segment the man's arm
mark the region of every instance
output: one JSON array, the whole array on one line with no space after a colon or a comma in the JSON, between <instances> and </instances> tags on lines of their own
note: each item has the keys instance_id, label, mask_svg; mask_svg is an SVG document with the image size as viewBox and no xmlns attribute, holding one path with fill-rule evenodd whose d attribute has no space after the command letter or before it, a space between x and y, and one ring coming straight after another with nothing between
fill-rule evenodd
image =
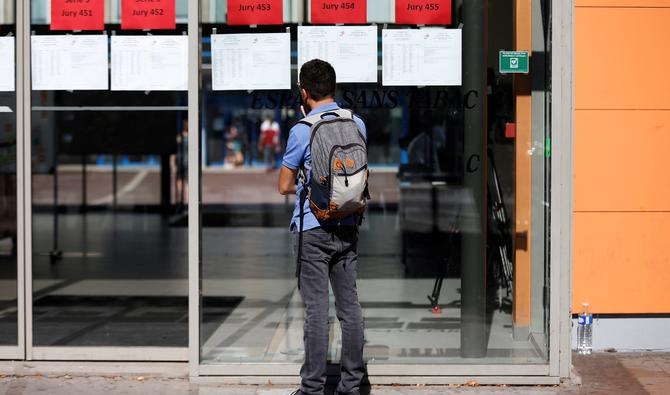
<instances>
[{"instance_id":1,"label":"man's arm","mask_svg":"<svg viewBox=\"0 0 670 395\"><path fill-rule=\"evenodd\" d=\"M285 153L284 154L278 182L278 192L283 195L295 194L297 189L296 184L298 169L303 165L305 156L306 145L305 140L307 138L300 139L296 136L302 132L308 132L310 129L300 129L307 127L304 125L296 125L289 134Z\"/></svg>"},{"instance_id":2,"label":"man's arm","mask_svg":"<svg viewBox=\"0 0 670 395\"><path fill-rule=\"evenodd\" d=\"M278 184L278 190L280 194L285 195L295 194L297 189L296 186L297 170L291 169L285 166L282 166L280 172Z\"/></svg>"}]
</instances>

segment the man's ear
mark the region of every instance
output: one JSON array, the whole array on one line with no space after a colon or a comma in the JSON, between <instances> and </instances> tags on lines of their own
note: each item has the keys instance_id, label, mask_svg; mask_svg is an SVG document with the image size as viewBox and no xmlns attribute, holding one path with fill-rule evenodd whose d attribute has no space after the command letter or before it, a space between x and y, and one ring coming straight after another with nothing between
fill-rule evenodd
<instances>
[{"instance_id":1,"label":"man's ear","mask_svg":"<svg viewBox=\"0 0 670 395\"><path fill-rule=\"evenodd\" d=\"M310 99L309 93L304 88L300 88L300 93L303 99L303 100L308 101L306 100Z\"/></svg>"}]
</instances>

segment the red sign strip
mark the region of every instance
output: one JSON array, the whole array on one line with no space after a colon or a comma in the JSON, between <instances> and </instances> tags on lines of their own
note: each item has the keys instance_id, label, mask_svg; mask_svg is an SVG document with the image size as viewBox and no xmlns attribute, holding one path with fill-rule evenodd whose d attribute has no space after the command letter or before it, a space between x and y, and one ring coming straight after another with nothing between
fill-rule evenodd
<instances>
[{"instance_id":1,"label":"red sign strip","mask_svg":"<svg viewBox=\"0 0 670 395\"><path fill-rule=\"evenodd\" d=\"M414 24L437 25L447 25L452 23L452 0L396 0L396 24Z\"/></svg>"},{"instance_id":2,"label":"red sign strip","mask_svg":"<svg viewBox=\"0 0 670 395\"><path fill-rule=\"evenodd\" d=\"M228 25L279 25L283 24L283 0L228 0L227 11L228 9Z\"/></svg>"},{"instance_id":3,"label":"red sign strip","mask_svg":"<svg viewBox=\"0 0 670 395\"><path fill-rule=\"evenodd\" d=\"M150 1L144 0L122 0L122 18L121 29L176 29L176 19L175 0L154 0Z\"/></svg>"},{"instance_id":4,"label":"red sign strip","mask_svg":"<svg viewBox=\"0 0 670 395\"><path fill-rule=\"evenodd\" d=\"M104 30L104 0L51 0L51 30Z\"/></svg>"},{"instance_id":5,"label":"red sign strip","mask_svg":"<svg viewBox=\"0 0 670 395\"><path fill-rule=\"evenodd\" d=\"M316 24L337 24L342 23L359 24L363 24L367 23L367 0L349 0L345 1L339 0L311 0L311 23Z\"/></svg>"}]
</instances>

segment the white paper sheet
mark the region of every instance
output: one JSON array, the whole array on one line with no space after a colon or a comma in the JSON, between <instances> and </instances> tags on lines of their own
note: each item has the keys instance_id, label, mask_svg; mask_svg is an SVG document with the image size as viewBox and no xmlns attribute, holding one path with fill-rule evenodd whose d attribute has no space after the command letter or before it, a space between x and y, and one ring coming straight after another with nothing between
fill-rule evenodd
<instances>
[{"instance_id":1,"label":"white paper sheet","mask_svg":"<svg viewBox=\"0 0 670 395\"><path fill-rule=\"evenodd\" d=\"M112 91L183 91L188 90L188 37L181 35L172 35L168 36L113 36L111 41L112 77Z\"/></svg>"},{"instance_id":2,"label":"white paper sheet","mask_svg":"<svg viewBox=\"0 0 670 395\"><path fill-rule=\"evenodd\" d=\"M320 59L331 63L335 69L338 83L344 83L361 82L374 83L378 82L377 39L377 26L298 26L298 70L306 62L313 59Z\"/></svg>"},{"instance_id":3,"label":"white paper sheet","mask_svg":"<svg viewBox=\"0 0 670 395\"><path fill-rule=\"evenodd\" d=\"M226 34L212 35L211 47L212 51L212 66L213 90L260 90L291 89L290 33L253 33L251 34Z\"/></svg>"},{"instance_id":4,"label":"white paper sheet","mask_svg":"<svg viewBox=\"0 0 670 395\"><path fill-rule=\"evenodd\" d=\"M385 29L382 33L383 59L383 72L382 85L387 86L460 86L462 82L462 31L458 29Z\"/></svg>"},{"instance_id":5,"label":"white paper sheet","mask_svg":"<svg viewBox=\"0 0 670 395\"><path fill-rule=\"evenodd\" d=\"M101 35L55 35L31 36L32 50L32 90L107 90L109 86L108 67L108 36Z\"/></svg>"},{"instance_id":6,"label":"white paper sheet","mask_svg":"<svg viewBox=\"0 0 670 395\"><path fill-rule=\"evenodd\" d=\"M15 91L15 37L0 37L0 92L11 92Z\"/></svg>"}]
</instances>

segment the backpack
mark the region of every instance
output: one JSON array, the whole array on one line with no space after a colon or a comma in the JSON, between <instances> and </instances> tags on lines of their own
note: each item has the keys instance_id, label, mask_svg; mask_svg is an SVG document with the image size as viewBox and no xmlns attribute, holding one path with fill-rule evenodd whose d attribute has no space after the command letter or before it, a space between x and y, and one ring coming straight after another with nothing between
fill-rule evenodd
<instances>
[{"instance_id":1,"label":"backpack","mask_svg":"<svg viewBox=\"0 0 670 395\"><path fill-rule=\"evenodd\" d=\"M366 141L354 119L353 111L338 109L306 117L299 122L310 127L310 144L311 162L310 177L308 178L303 167L300 171L299 179L304 184L300 196L300 227L296 274L300 288L300 263L302 252L302 238L305 200L309 200L309 207L317 219L321 221L340 219L354 215L361 221L369 200L368 181L369 176Z\"/></svg>"},{"instance_id":2,"label":"backpack","mask_svg":"<svg viewBox=\"0 0 670 395\"><path fill-rule=\"evenodd\" d=\"M299 121L310 127L310 139L311 167L309 181L309 188L303 188L305 194L309 190L308 196L310 209L319 221L335 220L354 215L362 215L366 209L368 197L368 170L366 142L355 121L352 112L348 110L339 109L334 111L314 115ZM303 174L302 178L303 184L307 177Z\"/></svg>"}]
</instances>

